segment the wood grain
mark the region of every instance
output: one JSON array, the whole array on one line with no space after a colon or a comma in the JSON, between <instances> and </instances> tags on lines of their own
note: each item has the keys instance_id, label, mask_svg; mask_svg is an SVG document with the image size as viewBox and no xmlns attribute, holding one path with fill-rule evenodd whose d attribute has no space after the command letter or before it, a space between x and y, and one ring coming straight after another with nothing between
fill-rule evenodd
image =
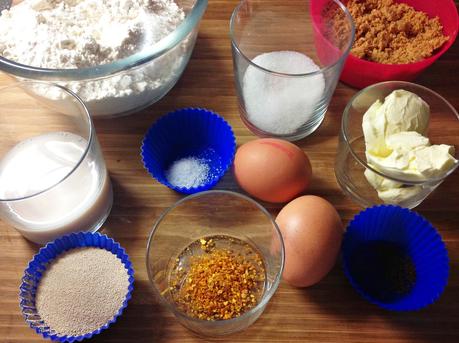
<instances>
[{"instance_id":1,"label":"wood grain","mask_svg":"<svg viewBox=\"0 0 459 343\"><path fill-rule=\"evenodd\" d=\"M232 10L237 4L237 0L210 0L208 9L202 22L198 40L191 60L179 83L164 99L144 111L128 117L96 121L97 132L113 182L115 195L114 207L103 231L124 245L133 262L136 272L135 291L126 312L112 328L92 340L96 342L197 342L202 340L178 324L171 315L155 301L148 281L145 264L145 252L147 236L160 213L181 197L153 180L143 168L139 156L141 139L152 122L162 114L174 109L187 106L207 107L223 115L233 127L239 145L255 138L245 127L239 117L233 82L231 52L228 31L228 21ZM448 287L438 302L423 311L414 313L390 313L379 309L360 298L346 280L339 263L320 284L306 289L296 289L282 283L263 315L254 325L244 332L220 339L205 339L210 341L245 342L369 342L373 343L444 342L459 342L459 173L455 172L417 210L438 228L449 249L451 272ZM311 159L315 175L310 192L324 197L333 203L339 211L345 224L361 209L345 196L336 183L333 168L341 115L346 103L357 90L339 83L322 126L311 136L298 142ZM0 223L0 342L41 342L41 338L24 323L18 307L18 288L23 271L29 260L39 248L28 242L4 223ZM454 107L459 108L459 80L457 76L459 65L459 45L458 42L416 81L435 90L451 102ZM229 172L217 187L221 189L239 190ZM9 84L9 80L3 73L0 77L0 85ZM280 206L266 204L274 216Z\"/></svg>"}]
</instances>

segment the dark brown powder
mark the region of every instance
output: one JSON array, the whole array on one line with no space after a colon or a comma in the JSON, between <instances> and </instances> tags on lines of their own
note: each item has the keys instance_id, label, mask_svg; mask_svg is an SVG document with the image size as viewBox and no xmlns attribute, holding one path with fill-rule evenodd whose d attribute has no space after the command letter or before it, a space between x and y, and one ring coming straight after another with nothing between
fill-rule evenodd
<instances>
[{"instance_id":1,"label":"dark brown powder","mask_svg":"<svg viewBox=\"0 0 459 343\"><path fill-rule=\"evenodd\" d=\"M395 243L386 241L372 241L364 244L357 248L350 257L349 269L355 280L363 290L377 300L385 302L392 302L408 294L412 289L416 281L416 272L415 267L410 257L405 250L399 245Z\"/></svg>"}]
</instances>

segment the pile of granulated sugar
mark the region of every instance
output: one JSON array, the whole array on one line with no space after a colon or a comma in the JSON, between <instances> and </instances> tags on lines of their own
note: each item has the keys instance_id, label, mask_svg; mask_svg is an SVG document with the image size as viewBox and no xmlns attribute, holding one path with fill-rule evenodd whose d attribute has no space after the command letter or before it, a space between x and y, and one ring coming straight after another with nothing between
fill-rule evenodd
<instances>
[{"instance_id":1,"label":"pile of granulated sugar","mask_svg":"<svg viewBox=\"0 0 459 343\"><path fill-rule=\"evenodd\" d=\"M245 72L243 79L243 95L248 119L256 127L268 133L281 135L292 134L309 121L315 114L323 101L325 86L324 76L320 73L307 76L281 76L274 73L269 73L250 64ZM317 72L320 68L312 59L301 53L293 51L274 51L256 56L251 62L273 72L295 75Z\"/></svg>"},{"instance_id":2,"label":"pile of granulated sugar","mask_svg":"<svg viewBox=\"0 0 459 343\"><path fill-rule=\"evenodd\" d=\"M31 66L47 68L79 68L105 64L130 55L141 50L145 46L152 45L174 30L184 18L184 11L172 0L26 0L8 10L2 11L0 18L0 55L8 59Z\"/></svg>"},{"instance_id":3,"label":"pile of granulated sugar","mask_svg":"<svg viewBox=\"0 0 459 343\"><path fill-rule=\"evenodd\" d=\"M127 271L120 259L109 251L98 248L89 247L73 249L57 257L48 267L38 285L35 303L37 311L43 321L53 330L62 335L78 336L89 333L101 327L114 317L122 306L128 292L129 278Z\"/></svg>"},{"instance_id":4,"label":"pile of granulated sugar","mask_svg":"<svg viewBox=\"0 0 459 343\"><path fill-rule=\"evenodd\" d=\"M175 187L190 188L198 187L204 185L208 181L209 177L210 168L206 160L193 157L187 157L175 161L167 171L166 173L166 177L169 183Z\"/></svg>"}]
</instances>

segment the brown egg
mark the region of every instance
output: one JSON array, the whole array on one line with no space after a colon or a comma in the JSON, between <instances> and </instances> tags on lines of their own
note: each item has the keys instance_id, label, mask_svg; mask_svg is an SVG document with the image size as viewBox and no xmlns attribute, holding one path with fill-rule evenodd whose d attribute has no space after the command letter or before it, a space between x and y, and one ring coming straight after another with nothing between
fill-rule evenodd
<instances>
[{"instance_id":1,"label":"brown egg","mask_svg":"<svg viewBox=\"0 0 459 343\"><path fill-rule=\"evenodd\" d=\"M299 147L287 141L276 139L267 138L265 139L258 139L247 143L239 147L236 153L234 163L234 173L237 181L241 188L251 195L262 200L275 203L286 202L305 191L310 182L312 172L311 165L307 156Z\"/></svg>"},{"instance_id":2,"label":"brown egg","mask_svg":"<svg viewBox=\"0 0 459 343\"><path fill-rule=\"evenodd\" d=\"M290 202L281 210L276 219L284 240L285 252L285 265L283 273L283 279L293 286L304 287L312 285L318 282L333 268L340 250L343 232L343 226L339 215L333 206L326 200L316 196L309 195L300 197Z\"/></svg>"}]
</instances>

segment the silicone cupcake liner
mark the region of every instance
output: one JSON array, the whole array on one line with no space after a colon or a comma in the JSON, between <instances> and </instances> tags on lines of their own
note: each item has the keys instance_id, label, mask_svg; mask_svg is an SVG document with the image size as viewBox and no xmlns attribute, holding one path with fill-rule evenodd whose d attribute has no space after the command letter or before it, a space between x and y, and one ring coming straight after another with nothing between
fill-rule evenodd
<instances>
[{"instance_id":1,"label":"silicone cupcake liner","mask_svg":"<svg viewBox=\"0 0 459 343\"><path fill-rule=\"evenodd\" d=\"M145 135L141 149L142 160L145 168L157 181L178 192L186 194L196 193L212 188L223 176L233 162L236 148L235 136L229 124L220 116L209 110L196 108L185 108L167 114L163 116L153 124ZM205 160L210 169L209 176L207 182L201 186L188 188L174 186L168 181L165 174L170 165L175 161L187 157L193 157Z\"/></svg>"},{"instance_id":2,"label":"silicone cupcake liner","mask_svg":"<svg viewBox=\"0 0 459 343\"><path fill-rule=\"evenodd\" d=\"M106 329L116 321L126 307L133 291L134 275L134 270L127 254L120 244L105 235L98 233L74 233L62 237L42 247L29 263L24 273L20 287L20 307L24 317L29 326L44 337L53 341L64 342L72 342L90 338ZM111 320L101 327L94 331L80 336L62 336L53 331L50 327L46 325L40 317L35 306L35 298L38 284L43 274L50 263L60 254L67 251L79 247L97 247L110 251L118 257L124 265L129 276L129 285L126 297L121 307L115 316Z\"/></svg>"},{"instance_id":3,"label":"silicone cupcake liner","mask_svg":"<svg viewBox=\"0 0 459 343\"><path fill-rule=\"evenodd\" d=\"M447 250L440 236L430 223L417 213L397 206L389 205L382 205L369 208L357 214L350 223L344 236L342 254L344 271L352 286L365 298L372 303L389 310L404 311L419 310L433 303L439 298L447 284L449 269L449 262ZM400 265L396 264L394 270L379 270L374 262L379 258L391 264L390 259L394 260L399 253L411 264L413 275L404 271L400 276ZM392 289L386 287L388 284L380 281L388 276L397 277L398 282L410 281L410 287L403 292L397 293Z\"/></svg>"}]
</instances>

